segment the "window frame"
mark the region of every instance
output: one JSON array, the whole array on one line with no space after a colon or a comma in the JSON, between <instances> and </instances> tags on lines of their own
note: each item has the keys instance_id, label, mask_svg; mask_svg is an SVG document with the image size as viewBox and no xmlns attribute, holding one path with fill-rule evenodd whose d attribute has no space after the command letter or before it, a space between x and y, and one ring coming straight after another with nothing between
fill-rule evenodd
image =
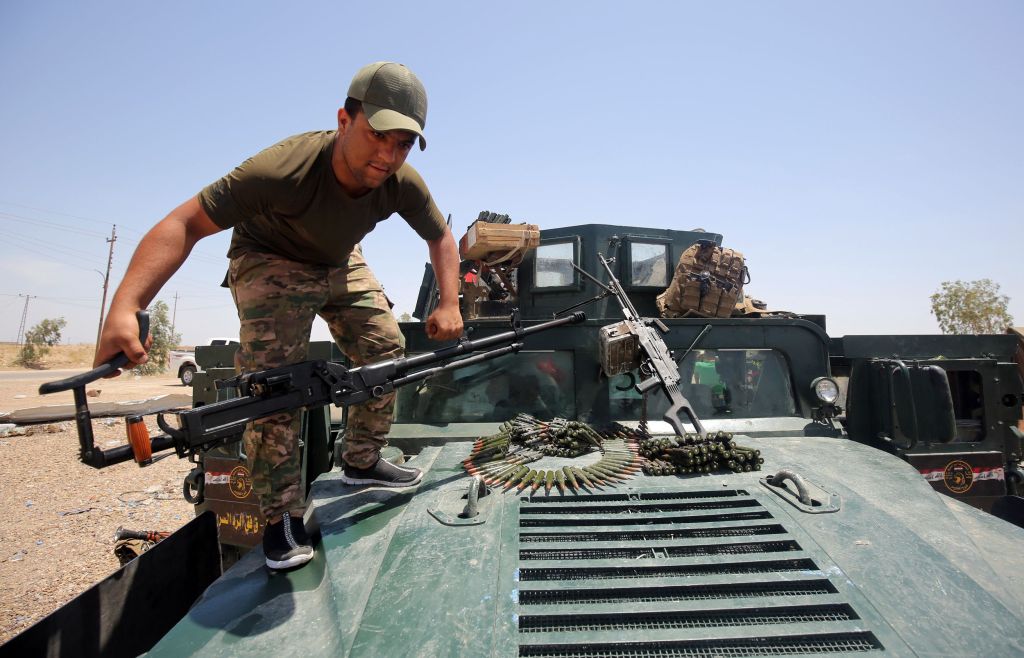
<instances>
[{"instance_id":1,"label":"window frame","mask_svg":"<svg viewBox=\"0 0 1024 658\"><path fill-rule=\"evenodd\" d=\"M643 291L664 291L671 282L674 274L675 264L672 258L672 241L665 238L641 236L628 236L623 240L622 268L618 277L626 282L623 287L628 290ZM647 285L635 284L632 277L633 267L633 252L631 247L636 244L662 245L665 249L665 269L666 275L664 284Z\"/></svg>"},{"instance_id":2,"label":"window frame","mask_svg":"<svg viewBox=\"0 0 1024 658\"><path fill-rule=\"evenodd\" d=\"M538 270L540 251L543 247L564 244L572 245L572 263L577 267L581 267L581 240L579 236L570 236L546 239L542 239L533 255L531 292L540 294L573 291L579 291L582 287L582 282L580 274L574 267L572 271L572 280L568 285L549 286L538 285Z\"/></svg>"}]
</instances>

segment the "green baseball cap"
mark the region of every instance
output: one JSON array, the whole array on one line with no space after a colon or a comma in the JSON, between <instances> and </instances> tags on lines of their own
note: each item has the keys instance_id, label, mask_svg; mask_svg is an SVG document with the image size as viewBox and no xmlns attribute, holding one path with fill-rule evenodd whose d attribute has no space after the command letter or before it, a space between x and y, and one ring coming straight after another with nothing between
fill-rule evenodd
<instances>
[{"instance_id":1,"label":"green baseball cap","mask_svg":"<svg viewBox=\"0 0 1024 658\"><path fill-rule=\"evenodd\" d=\"M348 91L348 96L361 102L369 124L376 131L406 130L418 134L421 151L426 148L424 131L427 109L427 98L425 89L419 79L404 65L392 62L376 62L360 69L353 78Z\"/></svg>"}]
</instances>

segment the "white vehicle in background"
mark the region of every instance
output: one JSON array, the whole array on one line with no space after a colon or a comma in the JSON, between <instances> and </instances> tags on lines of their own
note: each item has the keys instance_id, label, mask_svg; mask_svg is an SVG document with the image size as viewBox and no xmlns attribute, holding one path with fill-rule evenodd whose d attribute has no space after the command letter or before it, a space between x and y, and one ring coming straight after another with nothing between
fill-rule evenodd
<instances>
[{"instance_id":1,"label":"white vehicle in background","mask_svg":"<svg viewBox=\"0 0 1024 658\"><path fill-rule=\"evenodd\" d=\"M169 352L168 371L176 374L184 386L191 386L196 373L201 371L198 367L195 358L195 354L193 350L172 350ZM214 346L239 345L239 340L231 338L213 338L206 344Z\"/></svg>"}]
</instances>

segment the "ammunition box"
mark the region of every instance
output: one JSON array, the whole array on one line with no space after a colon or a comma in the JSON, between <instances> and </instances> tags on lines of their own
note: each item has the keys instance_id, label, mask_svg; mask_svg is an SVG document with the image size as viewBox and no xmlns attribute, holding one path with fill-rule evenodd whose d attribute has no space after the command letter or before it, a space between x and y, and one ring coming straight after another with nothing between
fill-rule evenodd
<instances>
[{"instance_id":1,"label":"ammunition box","mask_svg":"<svg viewBox=\"0 0 1024 658\"><path fill-rule=\"evenodd\" d=\"M639 338L630 332L626 323L623 322L602 327L599 332L599 355L602 371L609 377L634 370L640 366Z\"/></svg>"},{"instance_id":2,"label":"ammunition box","mask_svg":"<svg viewBox=\"0 0 1024 658\"><path fill-rule=\"evenodd\" d=\"M502 261L521 258L524 253L539 246L539 226L530 224L499 224L477 221L470 226L465 235L460 241L460 255L465 260L497 260Z\"/></svg>"}]
</instances>

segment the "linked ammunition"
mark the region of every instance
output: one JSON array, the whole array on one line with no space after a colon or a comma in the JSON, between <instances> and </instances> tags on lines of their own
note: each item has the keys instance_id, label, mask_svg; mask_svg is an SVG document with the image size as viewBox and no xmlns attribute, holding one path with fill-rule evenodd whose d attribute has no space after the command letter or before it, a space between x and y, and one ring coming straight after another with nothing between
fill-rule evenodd
<instances>
[{"instance_id":1,"label":"linked ammunition","mask_svg":"<svg viewBox=\"0 0 1024 658\"><path fill-rule=\"evenodd\" d=\"M495 485L503 483L510 479L518 473L525 472L526 467L517 465L512 465L510 468L497 475L493 476L487 484Z\"/></svg>"},{"instance_id":2,"label":"linked ammunition","mask_svg":"<svg viewBox=\"0 0 1024 658\"><path fill-rule=\"evenodd\" d=\"M679 438L665 437L654 437L639 441L638 454L647 460L642 465L642 470L649 475L661 475L674 473L708 473L726 469L736 472L759 470L763 461L758 450L740 447L735 441L731 433L720 431L703 435L688 433Z\"/></svg>"},{"instance_id":3,"label":"linked ammunition","mask_svg":"<svg viewBox=\"0 0 1024 658\"><path fill-rule=\"evenodd\" d=\"M517 491L523 491L526 487L531 485L535 479L539 476L539 472L531 469L523 478L517 488Z\"/></svg>"},{"instance_id":4,"label":"linked ammunition","mask_svg":"<svg viewBox=\"0 0 1024 658\"><path fill-rule=\"evenodd\" d=\"M528 467L522 466L520 471L507 480L503 488L503 492L507 491L521 482L532 472Z\"/></svg>"},{"instance_id":5,"label":"linked ammunition","mask_svg":"<svg viewBox=\"0 0 1024 658\"><path fill-rule=\"evenodd\" d=\"M571 470L578 480L582 482L584 486L590 489L594 489L596 487L594 485L582 470L577 467L571 467Z\"/></svg>"},{"instance_id":6,"label":"linked ammunition","mask_svg":"<svg viewBox=\"0 0 1024 658\"><path fill-rule=\"evenodd\" d=\"M536 476L534 480L531 484L531 489L530 493L531 495L537 491L539 487L543 485L546 477L546 471L538 471L538 475Z\"/></svg>"},{"instance_id":7,"label":"linked ammunition","mask_svg":"<svg viewBox=\"0 0 1024 658\"><path fill-rule=\"evenodd\" d=\"M575 477L572 470L567 466L563 466L562 470L568 480L570 485L574 492L578 490L578 485Z\"/></svg>"}]
</instances>

